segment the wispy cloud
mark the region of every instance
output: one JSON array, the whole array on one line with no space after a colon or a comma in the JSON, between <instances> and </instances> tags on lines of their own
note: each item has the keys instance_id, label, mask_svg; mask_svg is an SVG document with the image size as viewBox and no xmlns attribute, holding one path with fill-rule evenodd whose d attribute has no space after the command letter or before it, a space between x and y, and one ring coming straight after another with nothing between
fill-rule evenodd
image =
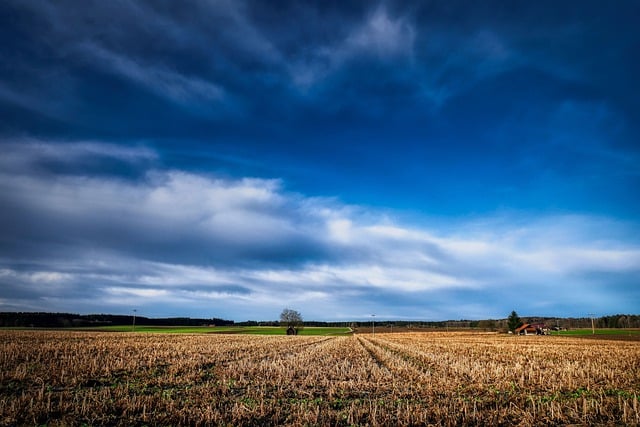
<instances>
[{"instance_id":1,"label":"wispy cloud","mask_svg":"<svg viewBox=\"0 0 640 427\"><path fill-rule=\"evenodd\" d=\"M353 304L370 304L370 309L399 316L408 303L416 313L436 315L429 302L462 292L478 295L475 307L490 316L503 308L500 303L481 297L522 289L535 289L537 303L548 302L547 313L552 312L556 296L578 292L587 296L603 291L592 287L595 272L599 286L628 286L623 278L640 274L640 246L628 233L632 226L612 220L585 216L554 216L538 218L493 217L482 221L453 223L448 231L435 227L404 224L374 210L287 192L279 181L253 178L231 179L174 170L148 169L142 181L124 181L109 177L81 176L28 170L34 162L22 161L22 172L1 167L0 201L11 209L3 212L1 264L4 306L16 306L23 297L43 309L77 310L80 301L105 299L114 311L136 305L161 314L194 303L203 308L205 301L228 317L240 318L277 312L281 305L293 300L313 319L356 316ZM103 143L56 145L41 141L9 146L12 158L38 157L46 153L72 161L93 152L128 159L150 156L147 148L123 149ZM449 309L439 315L464 316L452 296ZM374 303L367 298L381 293L389 297ZM524 298L518 303L534 309ZM623 306L630 301L614 301Z\"/></svg>"},{"instance_id":2,"label":"wispy cloud","mask_svg":"<svg viewBox=\"0 0 640 427\"><path fill-rule=\"evenodd\" d=\"M312 53L292 60L289 66L293 82L300 88L305 89L321 81L333 73L339 71L353 60L363 59L387 62L395 60L410 59L413 53L416 31L413 26L403 17L391 17L384 7L379 7L367 16L364 21L355 25L342 41L334 45L317 45L313 47Z\"/></svg>"},{"instance_id":3,"label":"wispy cloud","mask_svg":"<svg viewBox=\"0 0 640 427\"><path fill-rule=\"evenodd\" d=\"M240 100L249 103L257 101L251 96L256 92L287 88L299 94L313 95L314 89L358 63L383 64L388 68L377 77L381 82L398 80L398 70L404 84L409 84L417 98L437 107L483 80L521 66L550 70L549 73L578 78L583 70L560 71L563 65L551 49L531 49L542 36L540 32L516 29L501 20L483 25L458 25L455 18L435 7L433 13L415 14L426 6L409 3L399 8L385 2L355 7L354 13L311 5L286 8L281 15L252 2L226 1L196 2L177 13L168 5L144 1L92 2L91 6L75 9L51 2L10 2L10 8L36 16L41 25L33 36L41 52L47 52L36 67L29 63L22 71L60 68L58 79L70 76L69 91L78 90L74 85L77 76L67 67L70 63L97 68L93 72L106 71L128 80L161 97L196 110L205 104L227 102L226 107L234 110ZM479 11L473 7L460 7L460 19L471 22ZM5 90L4 96L20 102L29 102L23 97ZM348 79L339 84L339 93L355 81ZM270 19L259 19L262 10L270 11ZM581 28L568 33L568 38L588 29ZM547 29L555 34L566 29L554 27ZM320 21L303 24L307 18ZM326 28L337 28L327 34Z\"/></svg>"},{"instance_id":4,"label":"wispy cloud","mask_svg":"<svg viewBox=\"0 0 640 427\"><path fill-rule=\"evenodd\" d=\"M223 100L225 95L221 87L213 83L194 76L188 76L163 66L150 63L142 63L135 59L108 50L98 45L92 44L83 44L81 49L91 60L95 60L100 68L117 74L143 86L157 95L166 98L183 105L204 104Z\"/></svg>"},{"instance_id":5,"label":"wispy cloud","mask_svg":"<svg viewBox=\"0 0 640 427\"><path fill-rule=\"evenodd\" d=\"M351 56L358 55L373 55L381 59L391 59L400 56L412 56L416 32L412 25L403 18L391 18L384 8L380 7L373 12L360 27L356 27L337 50L335 60L339 62L346 60Z\"/></svg>"}]
</instances>

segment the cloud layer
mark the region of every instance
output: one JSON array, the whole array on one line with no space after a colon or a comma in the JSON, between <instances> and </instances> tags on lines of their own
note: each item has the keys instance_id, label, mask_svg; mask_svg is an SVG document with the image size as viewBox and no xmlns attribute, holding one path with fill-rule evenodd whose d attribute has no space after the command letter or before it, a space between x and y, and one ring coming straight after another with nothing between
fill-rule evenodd
<instances>
[{"instance_id":1,"label":"cloud layer","mask_svg":"<svg viewBox=\"0 0 640 427\"><path fill-rule=\"evenodd\" d=\"M564 215L539 217L509 215L448 222L445 226L405 224L390 212L346 204L334 199L312 198L287 191L279 181L253 178L227 178L153 166L154 151L145 147L123 149L116 145L94 142L65 143L28 140L4 145L10 150L0 163L0 201L3 206L0 259L0 309L60 310L90 312L97 310L123 312L135 308L151 315L175 315L187 311L195 316L223 316L238 320L275 318L284 306L296 306L310 319L360 319L372 312L391 318L501 317L510 309L539 314L629 311L639 302L635 282L640 272L640 246L630 238L633 225L588 216ZM86 171L95 159L144 167L136 179L124 179L119 175Z\"/></svg>"},{"instance_id":2,"label":"cloud layer","mask_svg":"<svg viewBox=\"0 0 640 427\"><path fill-rule=\"evenodd\" d=\"M128 312L134 307L149 315L223 316L240 320L275 318L283 306L292 306L313 319L365 318L370 314L399 318L503 317L514 308L523 314L575 315L637 311L640 198L640 118L638 2L620 0L614 9L598 1L509 3L432 2L383 0L378 2L196 0L180 5L149 0L85 1L11 0L0 2L0 153L0 309Z\"/></svg>"}]
</instances>

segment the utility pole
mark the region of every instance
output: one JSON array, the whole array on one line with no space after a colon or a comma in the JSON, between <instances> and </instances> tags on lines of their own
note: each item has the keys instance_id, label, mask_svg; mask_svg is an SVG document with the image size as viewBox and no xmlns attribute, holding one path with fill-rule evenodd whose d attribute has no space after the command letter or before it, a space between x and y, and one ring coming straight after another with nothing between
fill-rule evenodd
<instances>
[{"instance_id":1,"label":"utility pole","mask_svg":"<svg viewBox=\"0 0 640 427\"><path fill-rule=\"evenodd\" d=\"M133 309L133 322L132 327L134 333L135 331L135 322L136 314L137 310L135 309Z\"/></svg>"},{"instance_id":2,"label":"utility pole","mask_svg":"<svg viewBox=\"0 0 640 427\"><path fill-rule=\"evenodd\" d=\"M594 315L593 313L589 313L589 315L591 318L592 330L592 334L595 335L594 319Z\"/></svg>"},{"instance_id":3,"label":"utility pole","mask_svg":"<svg viewBox=\"0 0 640 427\"><path fill-rule=\"evenodd\" d=\"M375 337L375 314L370 315L372 316L372 327L373 337Z\"/></svg>"}]
</instances>

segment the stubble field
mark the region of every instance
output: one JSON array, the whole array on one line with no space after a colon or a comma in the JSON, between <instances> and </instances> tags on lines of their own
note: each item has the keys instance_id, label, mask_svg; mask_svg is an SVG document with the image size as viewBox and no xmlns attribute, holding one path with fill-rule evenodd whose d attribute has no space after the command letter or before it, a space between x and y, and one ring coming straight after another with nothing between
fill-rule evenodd
<instances>
[{"instance_id":1,"label":"stubble field","mask_svg":"<svg viewBox=\"0 0 640 427\"><path fill-rule=\"evenodd\" d=\"M334 337L308 336L181 335L47 331L0 331L0 425L428 425L504 425L613 424L636 425L640 423L640 345L636 342L597 340L563 337L519 337L489 334L441 333L404 333Z\"/></svg>"}]
</instances>

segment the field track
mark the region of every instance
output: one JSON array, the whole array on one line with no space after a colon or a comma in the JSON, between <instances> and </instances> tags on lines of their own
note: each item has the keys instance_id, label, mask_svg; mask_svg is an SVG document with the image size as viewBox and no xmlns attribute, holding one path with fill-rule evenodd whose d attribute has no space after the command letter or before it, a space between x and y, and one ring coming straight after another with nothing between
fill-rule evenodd
<instances>
[{"instance_id":1,"label":"field track","mask_svg":"<svg viewBox=\"0 0 640 427\"><path fill-rule=\"evenodd\" d=\"M0 331L0 425L417 425L479 425L640 424L640 347L637 341L586 340L568 337L518 337L492 334L438 333L358 334L344 337L308 336L183 335L52 331Z\"/></svg>"}]
</instances>

